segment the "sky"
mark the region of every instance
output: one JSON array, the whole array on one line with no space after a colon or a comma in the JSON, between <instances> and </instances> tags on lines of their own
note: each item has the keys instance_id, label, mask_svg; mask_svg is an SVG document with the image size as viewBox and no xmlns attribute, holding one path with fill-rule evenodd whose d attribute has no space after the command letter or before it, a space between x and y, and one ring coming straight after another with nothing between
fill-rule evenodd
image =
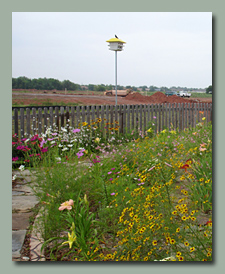
<instances>
[{"instance_id":1,"label":"sky","mask_svg":"<svg viewBox=\"0 0 225 274\"><path fill-rule=\"evenodd\" d=\"M61 81L66 80L82 85L115 84L115 52L110 50L107 41L116 35L125 42L123 50L117 53L117 84L124 86L144 86L169 87L176 86L194 88L205 88L212 84L212 12L206 12L12 12L12 78L23 76L33 79L38 78L53 78Z\"/></svg>"}]
</instances>

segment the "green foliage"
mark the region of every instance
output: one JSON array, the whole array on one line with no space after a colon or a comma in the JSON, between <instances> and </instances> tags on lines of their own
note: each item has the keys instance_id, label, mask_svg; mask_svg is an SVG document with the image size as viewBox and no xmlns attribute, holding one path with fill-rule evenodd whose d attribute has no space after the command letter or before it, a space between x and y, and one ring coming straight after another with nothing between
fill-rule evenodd
<instances>
[{"instance_id":1,"label":"green foliage","mask_svg":"<svg viewBox=\"0 0 225 274\"><path fill-rule=\"evenodd\" d=\"M101 147L100 155L93 152L87 154L86 160L82 165L82 160L85 155L79 158L80 164L76 157L66 162L62 161L44 161L37 171L37 179L34 186L36 193L45 209L40 218L41 232L46 242L44 246L47 254L51 260L76 260L85 261L89 260L106 261L147 261L162 260L197 261L212 260L212 224L211 220L212 206L212 124L206 124L204 116L195 128L190 128L180 132L173 130L165 129L161 132L152 135L152 130L148 131L149 136L137 135L132 142L117 142L109 148L108 144ZM65 201L74 200L73 208L68 211L60 211L59 208ZM95 148L99 146L104 135L94 135L93 141ZM95 130L99 130L97 134L101 133L101 120L91 126L98 126ZM88 125L83 123L80 129L84 130L84 135L88 134ZM202 214L207 217L205 223L200 224ZM83 144L87 143L89 148L88 137ZM153 123L149 128L154 130ZM65 154L63 159L70 156ZM66 149L63 153L69 153Z\"/></svg>"},{"instance_id":2,"label":"green foliage","mask_svg":"<svg viewBox=\"0 0 225 274\"><path fill-rule=\"evenodd\" d=\"M209 86L208 87L207 89L206 87L206 93L212 92L212 85L211 85Z\"/></svg>"}]
</instances>

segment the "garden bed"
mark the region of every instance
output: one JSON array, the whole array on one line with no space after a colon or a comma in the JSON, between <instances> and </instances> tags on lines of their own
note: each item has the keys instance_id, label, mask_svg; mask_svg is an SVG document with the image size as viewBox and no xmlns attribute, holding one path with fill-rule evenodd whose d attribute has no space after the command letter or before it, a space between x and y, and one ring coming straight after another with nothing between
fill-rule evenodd
<instances>
[{"instance_id":1,"label":"garden bed","mask_svg":"<svg viewBox=\"0 0 225 274\"><path fill-rule=\"evenodd\" d=\"M36 194L44 208L39 218L41 226L39 231L45 242L43 246L45 252L46 260L85 261L148 261L161 260L194 261L212 261L212 124L204 124L204 116L195 128L179 132L166 129L154 135L154 125L146 131L146 135L136 133L134 136L118 136L113 139L104 139L99 128L93 129L98 135L88 135L91 130L85 122L79 129L58 133L52 129L48 129L47 133L32 140L24 140L27 146L19 144L19 152L24 155L24 165L28 168L32 165L40 170L37 174L37 180L35 184ZM13 154L17 152L18 143L14 142ZM80 159L88 160L87 164L80 165ZM36 150L38 157L33 159Z\"/></svg>"}]
</instances>

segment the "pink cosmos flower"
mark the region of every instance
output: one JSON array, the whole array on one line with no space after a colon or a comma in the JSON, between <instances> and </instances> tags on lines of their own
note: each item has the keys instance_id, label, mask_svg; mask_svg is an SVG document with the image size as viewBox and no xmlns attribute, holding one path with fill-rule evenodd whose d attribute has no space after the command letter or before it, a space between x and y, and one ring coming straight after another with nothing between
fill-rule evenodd
<instances>
[{"instance_id":1,"label":"pink cosmos flower","mask_svg":"<svg viewBox=\"0 0 225 274\"><path fill-rule=\"evenodd\" d=\"M76 129L72 130L73 133L77 133L80 132L80 129Z\"/></svg>"},{"instance_id":2,"label":"pink cosmos flower","mask_svg":"<svg viewBox=\"0 0 225 274\"><path fill-rule=\"evenodd\" d=\"M63 203L61 205L58 209L61 211L65 209L70 210L71 210L74 203L75 202L71 199L68 201L66 201Z\"/></svg>"},{"instance_id":3,"label":"pink cosmos flower","mask_svg":"<svg viewBox=\"0 0 225 274\"><path fill-rule=\"evenodd\" d=\"M114 192L110 194L112 195L112 196L116 194Z\"/></svg>"},{"instance_id":4,"label":"pink cosmos flower","mask_svg":"<svg viewBox=\"0 0 225 274\"><path fill-rule=\"evenodd\" d=\"M169 164L165 162L165 163L167 166L171 167L173 166Z\"/></svg>"},{"instance_id":5,"label":"pink cosmos flower","mask_svg":"<svg viewBox=\"0 0 225 274\"><path fill-rule=\"evenodd\" d=\"M150 171L154 169L156 167L154 166L152 167L147 171Z\"/></svg>"},{"instance_id":6,"label":"pink cosmos flower","mask_svg":"<svg viewBox=\"0 0 225 274\"><path fill-rule=\"evenodd\" d=\"M43 144L48 142L43 139L40 144L40 147L43 147Z\"/></svg>"},{"instance_id":7,"label":"pink cosmos flower","mask_svg":"<svg viewBox=\"0 0 225 274\"><path fill-rule=\"evenodd\" d=\"M81 150L77 153L76 154L78 157L78 159L85 154L82 153L86 150L84 149L83 149Z\"/></svg>"}]
</instances>

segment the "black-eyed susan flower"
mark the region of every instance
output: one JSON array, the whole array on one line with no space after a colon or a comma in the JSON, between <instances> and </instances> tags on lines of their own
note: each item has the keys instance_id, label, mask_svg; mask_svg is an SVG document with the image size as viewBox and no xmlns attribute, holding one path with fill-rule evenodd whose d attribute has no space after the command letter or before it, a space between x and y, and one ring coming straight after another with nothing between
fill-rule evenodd
<instances>
[{"instance_id":1,"label":"black-eyed susan flower","mask_svg":"<svg viewBox=\"0 0 225 274\"><path fill-rule=\"evenodd\" d=\"M152 242L152 243L154 246L157 245L157 241L155 240L153 241Z\"/></svg>"},{"instance_id":2,"label":"black-eyed susan flower","mask_svg":"<svg viewBox=\"0 0 225 274\"><path fill-rule=\"evenodd\" d=\"M182 216L181 219L184 221L187 219L186 216Z\"/></svg>"},{"instance_id":3,"label":"black-eyed susan flower","mask_svg":"<svg viewBox=\"0 0 225 274\"><path fill-rule=\"evenodd\" d=\"M195 249L195 247L191 247L190 250L190 252L193 252Z\"/></svg>"}]
</instances>

